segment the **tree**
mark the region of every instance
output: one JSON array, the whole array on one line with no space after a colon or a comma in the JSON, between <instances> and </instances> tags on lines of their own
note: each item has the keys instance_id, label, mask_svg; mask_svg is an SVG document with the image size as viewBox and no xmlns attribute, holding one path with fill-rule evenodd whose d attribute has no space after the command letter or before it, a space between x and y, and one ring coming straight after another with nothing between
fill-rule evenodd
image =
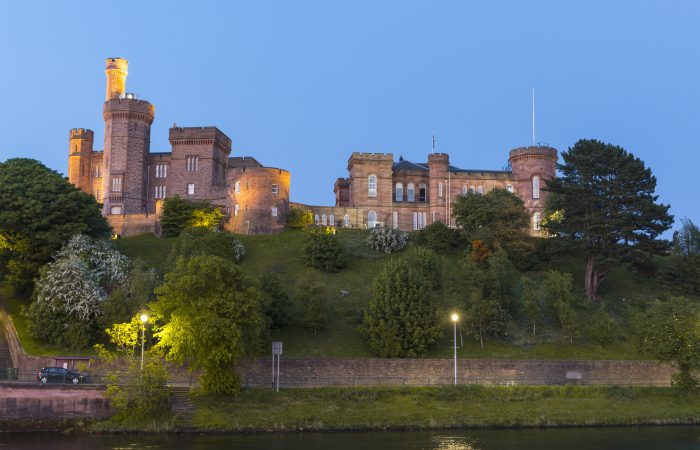
<instances>
[{"instance_id":1,"label":"tree","mask_svg":"<svg viewBox=\"0 0 700 450\"><path fill-rule=\"evenodd\" d=\"M549 271L544 274L544 280L543 284L546 300L552 309L561 327L568 335L571 344L578 333L578 326L576 313L572 305L574 298L572 284L572 276L568 273L562 273L555 271Z\"/></svg>"},{"instance_id":2,"label":"tree","mask_svg":"<svg viewBox=\"0 0 700 450\"><path fill-rule=\"evenodd\" d=\"M370 231L367 243L370 249L389 254L395 252L399 251L404 249L408 243L408 233L407 233L396 228L386 227L374 227Z\"/></svg>"},{"instance_id":3,"label":"tree","mask_svg":"<svg viewBox=\"0 0 700 450\"><path fill-rule=\"evenodd\" d=\"M635 327L638 347L644 353L653 357L661 362L672 363L679 369L679 373L674 376L674 380L682 390L691 390L697 387L698 381L692 372L700 367L700 317L698 304L683 297L675 297L663 302L656 301L646 312L639 315L635 320Z\"/></svg>"},{"instance_id":4,"label":"tree","mask_svg":"<svg viewBox=\"0 0 700 450\"><path fill-rule=\"evenodd\" d=\"M548 198L545 216L548 220L543 224L549 233L571 241L584 249L587 257L585 280L586 295L592 301L596 301L598 288L612 267L629 257L633 249L659 253L665 250L667 246L665 242L657 240L658 236L671 226L674 217L667 213L670 206L656 203L658 196L655 195L656 179L642 161L620 147L594 140L580 140L566 152L561 153L565 164L557 165L562 177L547 181Z\"/></svg>"},{"instance_id":5,"label":"tree","mask_svg":"<svg viewBox=\"0 0 700 450\"><path fill-rule=\"evenodd\" d=\"M200 227L207 228L214 231L219 229L223 218L223 215L218 207L209 203L208 201L193 201L176 196L168 197L163 201L163 208L160 222L162 235L165 237L179 236L182 231L188 227Z\"/></svg>"},{"instance_id":6,"label":"tree","mask_svg":"<svg viewBox=\"0 0 700 450\"><path fill-rule=\"evenodd\" d=\"M334 227L319 227L309 232L304 243L304 261L307 266L313 267L322 271L330 273L338 272L345 264L346 260L344 251Z\"/></svg>"},{"instance_id":7,"label":"tree","mask_svg":"<svg viewBox=\"0 0 700 450\"><path fill-rule=\"evenodd\" d=\"M457 251L464 243L460 236L460 231L449 227L441 221L436 221L421 230L414 232L411 238L415 245L426 247L440 254L445 254Z\"/></svg>"},{"instance_id":8,"label":"tree","mask_svg":"<svg viewBox=\"0 0 700 450\"><path fill-rule=\"evenodd\" d=\"M314 280L309 278L305 278L298 284L296 299L301 311L301 323L307 328L315 333L325 328L328 316L328 307L326 297L326 292L323 286L318 283Z\"/></svg>"},{"instance_id":9,"label":"tree","mask_svg":"<svg viewBox=\"0 0 700 450\"><path fill-rule=\"evenodd\" d=\"M231 233L227 231L214 231L209 228L201 227L187 227L180 234L175 241L168 259L168 266L173 268L178 258L190 258L194 256L203 255L219 256L237 264L245 254L245 248L241 242Z\"/></svg>"},{"instance_id":10,"label":"tree","mask_svg":"<svg viewBox=\"0 0 700 450\"><path fill-rule=\"evenodd\" d=\"M541 318L542 310L537 295L537 291L532 280L528 279L524 279L523 286L523 293L522 298L523 310L532 324L532 329L533 337L536 336L536 327L537 321Z\"/></svg>"},{"instance_id":11,"label":"tree","mask_svg":"<svg viewBox=\"0 0 700 450\"><path fill-rule=\"evenodd\" d=\"M484 195L470 192L464 195L458 196L452 204L452 214L456 223L470 239L479 239L488 243L495 242L505 242L519 239L524 236L529 225L529 216L523 202L520 198L504 189L495 188Z\"/></svg>"},{"instance_id":12,"label":"tree","mask_svg":"<svg viewBox=\"0 0 700 450\"><path fill-rule=\"evenodd\" d=\"M313 224L314 219L312 211L308 209L296 208L289 208L286 217L286 227L294 229L301 229L305 228L309 225Z\"/></svg>"},{"instance_id":13,"label":"tree","mask_svg":"<svg viewBox=\"0 0 700 450\"><path fill-rule=\"evenodd\" d=\"M275 273L265 272L260 279L261 301L270 328L284 328L290 323L292 315L291 314L292 307L290 298L283 288L279 278Z\"/></svg>"},{"instance_id":14,"label":"tree","mask_svg":"<svg viewBox=\"0 0 700 450\"><path fill-rule=\"evenodd\" d=\"M682 225L680 230L675 231L673 234L673 252L677 255L687 257L693 255L700 255L700 230L688 217L681 220Z\"/></svg>"},{"instance_id":15,"label":"tree","mask_svg":"<svg viewBox=\"0 0 700 450\"><path fill-rule=\"evenodd\" d=\"M505 332L509 318L508 314L499 301L493 298L483 298L481 290L474 290L468 300L465 318L465 323L475 337L480 341L480 345L483 350L484 346L484 336L500 336Z\"/></svg>"},{"instance_id":16,"label":"tree","mask_svg":"<svg viewBox=\"0 0 700 450\"><path fill-rule=\"evenodd\" d=\"M442 328L437 316L437 308L431 296L429 284L403 260L393 260L388 263L373 283L372 294L368 307L364 312L363 324L360 328L361 333L367 338L369 346L379 357L414 357L422 355L441 335Z\"/></svg>"},{"instance_id":17,"label":"tree","mask_svg":"<svg viewBox=\"0 0 700 450\"><path fill-rule=\"evenodd\" d=\"M151 306L160 326L155 333L157 341L155 348L164 353L166 358L180 364L188 361L190 370L202 369L201 384L204 392L233 395L239 392L240 380L234 369L235 364L242 358L255 355L259 347L264 322L260 302L260 292L236 264L218 256L196 256L188 259L179 259L174 270L166 274L164 283L156 289L157 300Z\"/></svg>"},{"instance_id":18,"label":"tree","mask_svg":"<svg viewBox=\"0 0 700 450\"><path fill-rule=\"evenodd\" d=\"M0 163L0 250L0 272L6 276L6 281L16 290L25 292L31 289L34 278L38 275L40 267L50 261L52 256L70 237L81 233L95 238L108 237L111 229L105 218L101 215L100 206L93 196L77 189L57 172L49 169L36 160L17 158Z\"/></svg>"}]
</instances>

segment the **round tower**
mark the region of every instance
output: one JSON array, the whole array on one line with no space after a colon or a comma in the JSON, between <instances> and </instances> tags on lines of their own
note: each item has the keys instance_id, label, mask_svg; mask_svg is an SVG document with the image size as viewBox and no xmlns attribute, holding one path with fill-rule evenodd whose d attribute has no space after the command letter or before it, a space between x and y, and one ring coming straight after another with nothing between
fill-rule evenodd
<instances>
[{"instance_id":1,"label":"round tower","mask_svg":"<svg viewBox=\"0 0 700 450\"><path fill-rule=\"evenodd\" d=\"M91 155L93 150L94 134L92 130L80 128L75 128L70 130L69 135L69 160L68 175L69 181L84 192L91 193L90 177L91 171Z\"/></svg>"},{"instance_id":2,"label":"round tower","mask_svg":"<svg viewBox=\"0 0 700 450\"><path fill-rule=\"evenodd\" d=\"M126 94L126 79L128 75L128 62L126 59L115 57L115 58L106 58L106 67L105 71L107 79L106 90L106 100L109 100L115 97Z\"/></svg>"},{"instance_id":3,"label":"round tower","mask_svg":"<svg viewBox=\"0 0 700 450\"><path fill-rule=\"evenodd\" d=\"M532 229L534 234L539 233L539 225L546 201L547 193L544 189L546 185L546 180L556 178L556 166L558 158L557 149L547 146L528 146L514 149L510 151L509 160L512 172L512 178L515 191L524 202L530 212L532 220Z\"/></svg>"},{"instance_id":4,"label":"round tower","mask_svg":"<svg viewBox=\"0 0 700 450\"><path fill-rule=\"evenodd\" d=\"M280 231L284 229L286 215L289 209L290 187L290 172L282 169L269 167L239 167L237 168L229 168L227 172L227 183L229 187L230 218L226 226L228 230L241 234Z\"/></svg>"},{"instance_id":5,"label":"round tower","mask_svg":"<svg viewBox=\"0 0 700 450\"><path fill-rule=\"evenodd\" d=\"M449 155L445 153L433 153L428 155L429 179L429 196L428 200L430 205L430 217L427 222L432 223L439 220L449 225L448 188Z\"/></svg>"}]
</instances>

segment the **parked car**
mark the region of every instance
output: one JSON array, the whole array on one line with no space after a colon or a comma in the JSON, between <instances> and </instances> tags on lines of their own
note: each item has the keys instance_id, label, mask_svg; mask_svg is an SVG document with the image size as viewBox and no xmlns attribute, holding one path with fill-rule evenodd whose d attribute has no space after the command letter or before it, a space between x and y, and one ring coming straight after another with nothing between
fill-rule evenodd
<instances>
[{"instance_id":1,"label":"parked car","mask_svg":"<svg viewBox=\"0 0 700 450\"><path fill-rule=\"evenodd\" d=\"M37 374L37 380L44 384L51 382L69 382L76 385L86 381L86 376L78 372L60 367L43 367Z\"/></svg>"}]
</instances>

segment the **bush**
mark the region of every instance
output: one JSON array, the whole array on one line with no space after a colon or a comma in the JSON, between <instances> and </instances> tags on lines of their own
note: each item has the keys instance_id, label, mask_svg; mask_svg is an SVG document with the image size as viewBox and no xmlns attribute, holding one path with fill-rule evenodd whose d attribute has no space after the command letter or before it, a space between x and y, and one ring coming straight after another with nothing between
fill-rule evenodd
<instances>
[{"instance_id":1,"label":"bush","mask_svg":"<svg viewBox=\"0 0 700 450\"><path fill-rule=\"evenodd\" d=\"M296 208L290 208L286 216L286 224L287 228L298 229L303 229L312 224L314 220L312 211L308 209Z\"/></svg>"},{"instance_id":2,"label":"bush","mask_svg":"<svg viewBox=\"0 0 700 450\"><path fill-rule=\"evenodd\" d=\"M405 255L404 259L408 263L410 268L420 274L426 282L428 282L432 289L438 289L441 285L442 279L439 261L434 251L426 248L417 247L412 249Z\"/></svg>"},{"instance_id":3,"label":"bush","mask_svg":"<svg viewBox=\"0 0 700 450\"><path fill-rule=\"evenodd\" d=\"M270 328L283 328L287 326L291 319L291 302L289 296L283 289L278 276L272 273L264 273L260 279L261 293L261 303Z\"/></svg>"},{"instance_id":4,"label":"bush","mask_svg":"<svg viewBox=\"0 0 700 450\"><path fill-rule=\"evenodd\" d=\"M389 254L404 249L408 242L408 233L391 227L377 227L370 230L368 241L369 248Z\"/></svg>"},{"instance_id":5,"label":"bush","mask_svg":"<svg viewBox=\"0 0 700 450\"><path fill-rule=\"evenodd\" d=\"M332 227L320 227L309 232L304 245L304 261L306 265L320 270L324 272L333 273L338 271L345 266L345 253L343 249L336 233L336 229Z\"/></svg>"},{"instance_id":6,"label":"bush","mask_svg":"<svg viewBox=\"0 0 700 450\"><path fill-rule=\"evenodd\" d=\"M219 230L223 216L219 208L205 201L192 201L183 199L176 195L176 196L166 198L163 203L163 209L160 221L161 227L161 233L163 237L171 237L178 236L183 230L189 226L207 228L211 230Z\"/></svg>"},{"instance_id":7,"label":"bush","mask_svg":"<svg viewBox=\"0 0 700 450\"><path fill-rule=\"evenodd\" d=\"M610 343L612 340L615 326L615 322L611 316L605 310L601 305L595 312L590 323L590 332L591 336L598 344L602 345Z\"/></svg>"},{"instance_id":8,"label":"bush","mask_svg":"<svg viewBox=\"0 0 700 450\"><path fill-rule=\"evenodd\" d=\"M172 248L168 263L169 267L174 267L177 259L181 257L188 258L207 255L218 256L235 263L239 262L245 254L245 247L233 234L227 231L213 231L207 228L201 227L188 227L180 234Z\"/></svg>"},{"instance_id":9,"label":"bush","mask_svg":"<svg viewBox=\"0 0 700 450\"><path fill-rule=\"evenodd\" d=\"M459 250L459 249L466 244L459 231L449 227L440 221L437 221L416 232L412 236L412 240L415 245L431 249L437 253L444 254L451 253Z\"/></svg>"},{"instance_id":10,"label":"bush","mask_svg":"<svg viewBox=\"0 0 700 450\"><path fill-rule=\"evenodd\" d=\"M324 329L328 318L328 307L325 289L319 284L311 279L304 279L299 284L297 288L297 303L300 309L300 320L301 324L311 331L316 332Z\"/></svg>"}]
</instances>

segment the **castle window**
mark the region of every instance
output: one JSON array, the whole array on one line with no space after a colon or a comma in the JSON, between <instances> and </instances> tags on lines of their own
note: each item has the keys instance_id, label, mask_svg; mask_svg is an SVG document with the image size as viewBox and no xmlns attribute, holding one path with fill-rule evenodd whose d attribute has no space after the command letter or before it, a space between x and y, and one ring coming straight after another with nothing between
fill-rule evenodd
<instances>
[{"instance_id":1,"label":"castle window","mask_svg":"<svg viewBox=\"0 0 700 450\"><path fill-rule=\"evenodd\" d=\"M276 184L272 184L272 193L274 194L278 194L278 185Z\"/></svg>"},{"instance_id":2,"label":"castle window","mask_svg":"<svg viewBox=\"0 0 700 450\"><path fill-rule=\"evenodd\" d=\"M368 176L368 196L371 197L376 197L377 195L377 176L374 174L372 174Z\"/></svg>"},{"instance_id":3,"label":"castle window","mask_svg":"<svg viewBox=\"0 0 700 450\"><path fill-rule=\"evenodd\" d=\"M167 175L167 164L156 164L155 168L156 170L156 178L165 178Z\"/></svg>"},{"instance_id":4,"label":"castle window","mask_svg":"<svg viewBox=\"0 0 700 450\"><path fill-rule=\"evenodd\" d=\"M240 193L240 181L236 181L234 185L234 191L236 194Z\"/></svg>"},{"instance_id":5,"label":"castle window","mask_svg":"<svg viewBox=\"0 0 700 450\"><path fill-rule=\"evenodd\" d=\"M373 210L368 212L368 228L375 228L377 225L377 213Z\"/></svg>"},{"instance_id":6,"label":"castle window","mask_svg":"<svg viewBox=\"0 0 700 450\"><path fill-rule=\"evenodd\" d=\"M532 179L532 198L535 199L539 199L540 197L540 180L538 176L534 176Z\"/></svg>"},{"instance_id":7,"label":"castle window","mask_svg":"<svg viewBox=\"0 0 700 450\"><path fill-rule=\"evenodd\" d=\"M396 183L395 190L395 201L399 202L403 201L403 187L402 183Z\"/></svg>"},{"instance_id":8,"label":"castle window","mask_svg":"<svg viewBox=\"0 0 700 450\"><path fill-rule=\"evenodd\" d=\"M515 192L514 191L513 185L511 184L507 184L506 186L506 190L511 193Z\"/></svg>"},{"instance_id":9,"label":"castle window","mask_svg":"<svg viewBox=\"0 0 700 450\"><path fill-rule=\"evenodd\" d=\"M424 228L426 224L426 217L427 217L426 213L422 212L414 212L413 215L413 230L419 230Z\"/></svg>"},{"instance_id":10,"label":"castle window","mask_svg":"<svg viewBox=\"0 0 700 450\"><path fill-rule=\"evenodd\" d=\"M473 185L469 187L469 192L473 194L475 193L475 188Z\"/></svg>"},{"instance_id":11,"label":"castle window","mask_svg":"<svg viewBox=\"0 0 700 450\"><path fill-rule=\"evenodd\" d=\"M100 189L96 189L94 193L94 196L99 203L102 199L101 197L101 193Z\"/></svg>"},{"instance_id":12,"label":"castle window","mask_svg":"<svg viewBox=\"0 0 700 450\"><path fill-rule=\"evenodd\" d=\"M276 206L272 206L274 207L271 207L271 213L272 217L277 217L278 213L278 208Z\"/></svg>"},{"instance_id":13,"label":"castle window","mask_svg":"<svg viewBox=\"0 0 700 450\"><path fill-rule=\"evenodd\" d=\"M239 204L235 204L234 207L234 214L235 216L239 215L240 207L240 205Z\"/></svg>"},{"instance_id":14,"label":"castle window","mask_svg":"<svg viewBox=\"0 0 700 450\"><path fill-rule=\"evenodd\" d=\"M398 213L397 211L393 211L392 216L392 222L393 228L398 228Z\"/></svg>"},{"instance_id":15,"label":"castle window","mask_svg":"<svg viewBox=\"0 0 700 450\"><path fill-rule=\"evenodd\" d=\"M466 185L463 185L462 188L462 195L466 195L468 193L468 189Z\"/></svg>"},{"instance_id":16,"label":"castle window","mask_svg":"<svg viewBox=\"0 0 700 450\"><path fill-rule=\"evenodd\" d=\"M166 194L166 186L160 185L159 186L155 186L155 198L157 199L161 199L165 198Z\"/></svg>"},{"instance_id":17,"label":"castle window","mask_svg":"<svg viewBox=\"0 0 700 450\"><path fill-rule=\"evenodd\" d=\"M443 183L439 183L438 186L438 195L439 197L443 197Z\"/></svg>"},{"instance_id":18,"label":"castle window","mask_svg":"<svg viewBox=\"0 0 700 450\"><path fill-rule=\"evenodd\" d=\"M187 156L186 159L186 170L189 171L196 171L198 168L198 156Z\"/></svg>"},{"instance_id":19,"label":"castle window","mask_svg":"<svg viewBox=\"0 0 700 450\"><path fill-rule=\"evenodd\" d=\"M187 194L190 195L194 195L195 193L195 184L191 183L187 185Z\"/></svg>"},{"instance_id":20,"label":"castle window","mask_svg":"<svg viewBox=\"0 0 700 450\"><path fill-rule=\"evenodd\" d=\"M96 178L100 178L102 177L102 173L101 166L100 167L99 165L95 167L95 172L94 177Z\"/></svg>"},{"instance_id":21,"label":"castle window","mask_svg":"<svg viewBox=\"0 0 700 450\"><path fill-rule=\"evenodd\" d=\"M329 217L329 225L331 226L335 226L335 216L332 214L330 214Z\"/></svg>"},{"instance_id":22,"label":"castle window","mask_svg":"<svg viewBox=\"0 0 700 450\"><path fill-rule=\"evenodd\" d=\"M538 231L541 229L541 219L540 214L539 212L535 212L533 215L533 230Z\"/></svg>"},{"instance_id":23,"label":"castle window","mask_svg":"<svg viewBox=\"0 0 700 450\"><path fill-rule=\"evenodd\" d=\"M345 214L343 220L343 226L346 227L350 227L350 218L348 214Z\"/></svg>"},{"instance_id":24,"label":"castle window","mask_svg":"<svg viewBox=\"0 0 700 450\"><path fill-rule=\"evenodd\" d=\"M122 177L120 176L116 176L112 178L111 191L114 192L121 192L122 190Z\"/></svg>"},{"instance_id":25,"label":"castle window","mask_svg":"<svg viewBox=\"0 0 700 450\"><path fill-rule=\"evenodd\" d=\"M415 188L413 183L409 183L407 186L407 201L410 202L414 202L415 200Z\"/></svg>"},{"instance_id":26,"label":"castle window","mask_svg":"<svg viewBox=\"0 0 700 450\"><path fill-rule=\"evenodd\" d=\"M478 186L477 189L477 193L481 195L485 194L484 193L484 191L483 186Z\"/></svg>"},{"instance_id":27,"label":"castle window","mask_svg":"<svg viewBox=\"0 0 700 450\"><path fill-rule=\"evenodd\" d=\"M421 183L419 186L419 190L418 201L423 202L427 201L426 200L426 194L427 188L425 184Z\"/></svg>"},{"instance_id":28,"label":"castle window","mask_svg":"<svg viewBox=\"0 0 700 450\"><path fill-rule=\"evenodd\" d=\"M321 219L321 224L325 226L327 225L327 218L326 214L322 214Z\"/></svg>"},{"instance_id":29,"label":"castle window","mask_svg":"<svg viewBox=\"0 0 700 450\"><path fill-rule=\"evenodd\" d=\"M319 225L320 223L320 218L319 214L315 214L314 219L315 225Z\"/></svg>"}]
</instances>

